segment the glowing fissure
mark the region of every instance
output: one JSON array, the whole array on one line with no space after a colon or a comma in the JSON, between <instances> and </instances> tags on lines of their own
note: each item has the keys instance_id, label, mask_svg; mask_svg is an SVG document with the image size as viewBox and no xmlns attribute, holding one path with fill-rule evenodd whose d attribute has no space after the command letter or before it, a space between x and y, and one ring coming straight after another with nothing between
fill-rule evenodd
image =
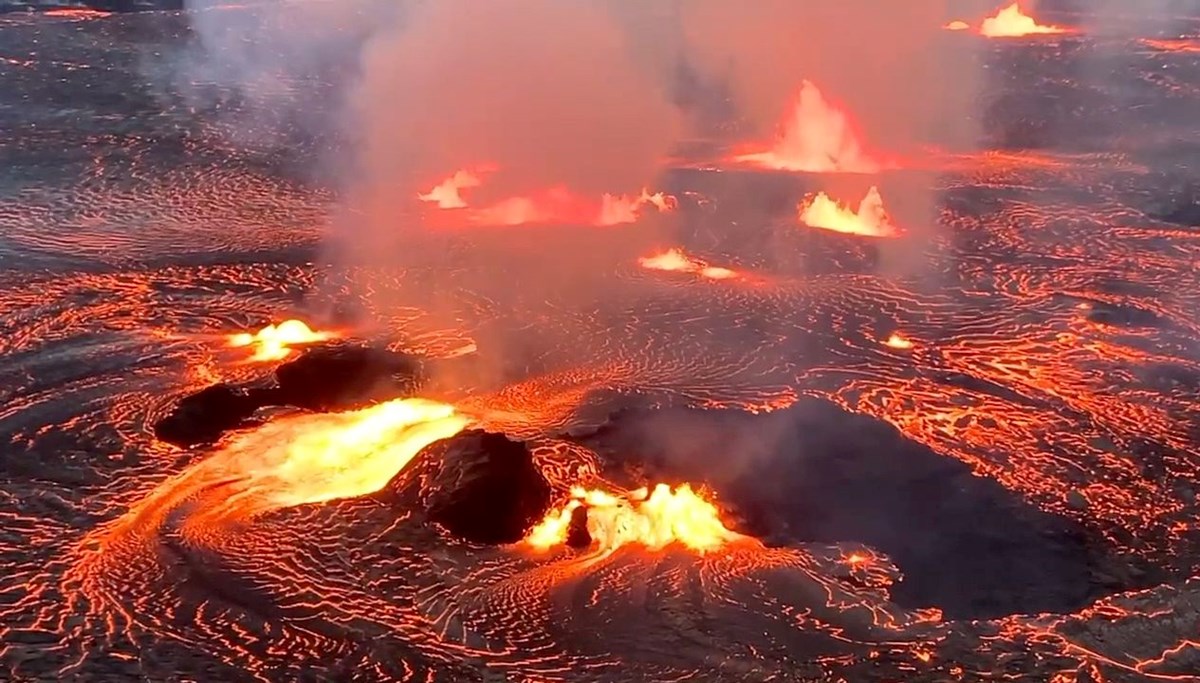
<instances>
[{"instance_id":1,"label":"glowing fissure","mask_svg":"<svg viewBox=\"0 0 1200 683\"><path fill-rule=\"evenodd\" d=\"M881 171L886 165L866 152L850 116L838 106L826 99L816 85L806 80L802 85L794 106L781 126L781 133L769 150L735 156L736 161L779 170L819 173L837 172L870 174Z\"/></svg>"},{"instance_id":2,"label":"glowing fissure","mask_svg":"<svg viewBox=\"0 0 1200 683\"><path fill-rule=\"evenodd\" d=\"M260 362L280 360L291 354L293 346L324 342L335 337L335 333L324 331L314 331L303 321L291 319L275 325L269 325L254 333L240 333L229 336L229 345L233 347L253 347L254 352L250 360Z\"/></svg>"},{"instance_id":3,"label":"glowing fissure","mask_svg":"<svg viewBox=\"0 0 1200 683\"><path fill-rule=\"evenodd\" d=\"M651 490L641 489L621 495L595 489L573 488L570 499L562 508L547 515L544 520L531 530L525 541L530 546L542 550L565 544L573 515L578 508L587 507L587 528L597 552L608 554L625 545L639 545L651 550L660 550L674 543L701 553L714 550L728 543L747 538L726 528L720 519L718 509L685 484L673 489L665 484L658 484Z\"/></svg>"},{"instance_id":4,"label":"glowing fissure","mask_svg":"<svg viewBox=\"0 0 1200 683\"><path fill-rule=\"evenodd\" d=\"M895 227L883 206L882 196L874 185L860 203L857 211L852 211L849 207L834 201L822 192L799 206L799 220L808 226L842 233L874 237L890 237L898 235L900 231Z\"/></svg>"}]
</instances>

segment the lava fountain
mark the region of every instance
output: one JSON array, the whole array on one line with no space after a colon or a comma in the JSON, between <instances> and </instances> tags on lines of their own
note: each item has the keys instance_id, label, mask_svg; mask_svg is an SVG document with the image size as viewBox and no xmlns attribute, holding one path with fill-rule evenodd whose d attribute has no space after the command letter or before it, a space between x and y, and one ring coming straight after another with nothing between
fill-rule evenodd
<instances>
[{"instance_id":1,"label":"lava fountain","mask_svg":"<svg viewBox=\"0 0 1200 683\"><path fill-rule=\"evenodd\" d=\"M605 193L598 199L581 196L564 186L555 186L520 195L505 198L479 208L472 208L462 194L462 190L482 186L481 174L463 168L428 191L417 195L418 199L434 204L440 209L466 209L467 222L479 225L509 226L554 223L608 226L637 222L646 208L651 207L662 213L672 211L676 206L675 198L660 192L652 193L644 187L639 195L620 195ZM483 171L493 171L496 167L484 167Z\"/></svg>"},{"instance_id":2,"label":"lava fountain","mask_svg":"<svg viewBox=\"0 0 1200 683\"><path fill-rule=\"evenodd\" d=\"M269 325L254 333L240 333L229 336L229 345L233 347L254 347L254 352L250 360L261 362L280 360L291 354L292 347L323 342L336 337L335 333L324 331L314 331L305 322L295 319L290 319L275 325Z\"/></svg>"},{"instance_id":3,"label":"lava fountain","mask_svg":"<svg viewBox=\"0 0 1200 683\"><path fill-rule=\"evenodd\" d=\"M478 187L482 182L476 174L466 170L459 170L452 176L434 187L426 193L418 194L418 200L435 203L440 209L454 209L465 208L469 205L461 195L460 191L467 188Z\"/></svg>"},{"instance_id":4,"label":"lava fountain","mask_svg":"<svg viewBox=\"0 0 1200 683\"><path fill-rule=\"evenodd\" d=\"M1058 34L1068 32L1063 27L1040 25L1031 17L1022 13L1018 1L1012 4L999 10L994 16L984 19L980 27L980 34L986 37L994 38L999 37L1017 37L1040 34Z\"/></svg>"},{"instance_id":5,"label":"lava fountain","mask_svg":"<svg viewBox=\"0 0 1200 683\"><path fill-rule=\"evenodd\" d=\"M878 172L888 165L869 155L865 150L852 119L839 105L828 100L812 82L805 80L790 113L780 126L781 131L773 146L769 150L736 155L735 161L777 170L823 173L837 172L870 174Z\"/></svg>"},{"instance_id":6,"label":"lava fountain","mask_svg":"<svg viewBox=\"0 0 1200 683\"><path fill-rule=\"evenodd\" d=\"M730 530L721 522L717 508L686 484L673 489L665 484L659 484L650 490L644 488L621 495L596 489L572 488L570 500L560 509L549 513L544 520L532 529L524 541L530 546L542 550L566 543L576 509L585 508L587 515L587 530L598 553L607 555L626 545L637 544L655 552L675 543L701 553L715 550L726 544L749 538Z\"/></svg>"},{"instance_id":7,"label":"lava fountain","mask_svg":"<svg viewBox=\"0 0 1200 683\"><path fill-rule=\"evenodd\" d=\"M835 231L840 233L874 237L893 237L900 234L899 229L893 225L883 205L882 199L877 188L872 186L860 204L856 213L848 207L834 201L822 192L801 204L798 210L800 221L811 227Z\"/></svg>"},{"instance_id":8,"label":"lava fountain","mask_svg":"<svg viewBox=\"0 0 1200 683\"><path fill-rule=\"evenodd\" d=\"M708 265L702 261L692 258L676 247L649 257L643 257L639 259L639 265L644 268L652 270L697 274L705 278L717 280L737 278L738 273L730 269Z\"/></svg>"}]
</instances>

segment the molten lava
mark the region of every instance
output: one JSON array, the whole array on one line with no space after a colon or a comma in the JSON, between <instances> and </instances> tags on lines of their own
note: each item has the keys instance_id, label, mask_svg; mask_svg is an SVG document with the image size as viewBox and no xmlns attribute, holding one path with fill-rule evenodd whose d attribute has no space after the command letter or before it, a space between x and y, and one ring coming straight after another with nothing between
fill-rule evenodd
<instances>
[{"instance_id":1,"label":"molten lava","mask_svg":"<svg viewBox=\"0 0 1200 683\"><path fill-rule=\"evenodd\" d=\"M189 475L211 482L228 482L231 494L211 512L220 517L245 517L277 509L366 495L382 488L424 448L433 442L454 436L471 422L451 405L420 398L406 398L383 403L361 410L337 413L299 415L272 420L256 430L237 435Z\"/></svg>"},{"instance_id":2,"label":"molten lava","mask_svg":"<svg viewBox=\"0 0 1200 683\"><path fill-rule=\"evenodd\" d=\"M668 212L676 207L675 199L661 192L651 193L644 188L639 195L622 195L604 194L597 200L580 196L564 186L555 186L529 194L509 197L467 212L469 223L485 225L510 226L529 224L556 223L608 226L636 222L647 207L652 206L660 212ZM488 166L476 171L460 170L427 192L417 195L420 200L436 204L439 209L467 209L470 205L462 194L462 190L482 186L481 173L493 171L495 167Z\"/></svg>"},{"instance_id":3,"label":"molten lava","mask_svg":"<svg viewBox=\"0 0 1200 683\"><path fill-rule=\"evenodd\" d=\"M477 175L465 170L459 170L452 176L433 188L429 192L417 195L420 200L435 203L442 209L452 209L465 208L469 205L461 195L460 190L479 186L481 182Z\"/></svg>"},{"instance_id":4,"label":"molten lava","mask_svg":"<svg viewBox=\"0 0 1200 683\"><path fill-rule=\"evenodd\" d=\"M984 19L980 28L980 34L987 37L1017 37L1038 34L1054 34L1065 33L1066 29L1055 26L1046 26L1038 24L1033 18L1023 14L1017 1L1012 4L1000 10L994 16Z\"/></svg>"},{"instance_id":5,"label":"molten lava","mask_svg":"<svg viewBox=\"0 0 1200 683\"><path fill-rule=\"evenodd\" d=\"M956 20L948 23L943 26L944 29L954 31L961 31L968 30L971 26L967 23L960 20Z\"/></svg>"},{"instance_id":6,"label":"molten lava","mask_svg":"<svg viewBox=\"0 0 1200 683\"><path fill-rule=\"evenodd\" d=\"M690 273L697 274L708 279L729 279L737 277L737 272L726 268L710 266L701 261L688 256L681 250L676 247L652 256L639 258L639 264L644 268L654 270Z\"/></svg>"},{"instance_id":7,"label":"molten lava","mask_svg":"<svg viewBox=\"0 0 1200 683\"><path fill-rule=\"evenodd\" d=\"M334 333L323 331L314 331L303 321L291 319L275 325L269 325L255 333L240 333L229 336L229 345L233 347L256 347L251 361L271 361L283 359L291 353L294 346L323 342L336 337Z\"/></svg>"},{"instance_id":8,"label":"molten lava","mask_svg":"<svg viewBox=\"0 0 1200 683\"><path fill-rule=\"evenodd\" d=\"M61 17L77 19L81 19L104 18L112 15L112 12L85 8L59 8L45 11L43 14L49 17Z\"/></svg>"},{"instance_id":9,"label":"molten lava","mask_svg":"<svg viewBox=\"0 0 1200 683\"><path fill-rule=\"evenodd\" d=\"M899 350L907 350L913 348L913 342L898 333L892 333L885 342L888 347Z\"/></svg>"},{"instance_id":10,"label":"molten lava","mask_svg":"<svg viewBox=\"0 0 1200 683\"><path fill-rule=\"evenodd\" d=\"M842 233L874 237L892 237L900 234L899 229L893 225L883 206L883 202L877 188L873 186L861 202L856 213L847 207L836 202L822 192L799 206L799 218L801 222L811 227L831 230Z\"/></svg>"},{"instance_id":11,"label":"molten lava","mask_svg":"<svg viewBox=\"0 0 1200 683\"><path fill-rule=\"evenodd\" d=\"M643 488L621 496L595 489L573 488L569 502L559 510L551 513L528 534L525 542L536 549L545 549L565 543L574 511L583 506L587 511L587 528L593 543L602 554L608 554L625 545L636 544L657 551L675 543L702 553L714 550L728 543L747 538L726 528L720 519L717 508L685 484L673 490L667 484L659 484L651 492Z\"/></svg>"},{"instance_id":12,"label":"molten lava","mask_svg":"<svg viewBox=\"0 0 1200 683\"><path fill-rule=\"evenodd\" d=\"M778 170L811 172L876 173L887 165L871 156L865 151L851 118L839 106L827 100L814 84L805 80L788 118L781 124L781 133L770 150L738 155L734 160Z\"/></svg>"}]
</instances>

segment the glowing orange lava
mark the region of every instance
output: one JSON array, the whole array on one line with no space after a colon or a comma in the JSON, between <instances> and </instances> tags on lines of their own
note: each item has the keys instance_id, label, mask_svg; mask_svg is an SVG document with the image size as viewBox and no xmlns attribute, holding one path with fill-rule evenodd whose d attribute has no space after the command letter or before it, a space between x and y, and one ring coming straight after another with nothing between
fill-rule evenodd
<instances>
[{"instance_id":1,"label":"glowing orange lava","mask_svg":"<svg viewBox=\"0 0 1200 683\"><path fill-rule=\"evenodd\" d=\"M661 193L651 194L644 189L640 195L603 195L599 202L579 196L562 186L529 195L510 198L484 208L473 211L471 221L478 224L508 226L545 223L581 224L597 226L608 226L637 222L646 206L653 206L660 211L671 211L674 207L674 199Z\"/></svg>"},{"instance_id":2,"label":"glowing orange lava","mask_svg":"<svg viewBox=\"0 0 1200 683\"><path fill-rule=\"evenodd\" d=\"M43 12L44 16L57 17L61 17L81 19L100 18L111 16L112 12L105 11L86 8L61 8L57 9L53 9Z\"/></svg>"},{"instance_id":3,"label":"glowing orange lava","mask_svg":"<svg viewBox=\"0 0 1200 683\"><path fill-rule=\"evenodd\" d=\"M892 333L884 344L891 348L901 350L907 350L913 348L913 342L904 337L898 333Z\"/></svg>"},{"instance_id":4,"label":"glowing orange lava","mask_svg":"<svg viewBox=\"0 0 1200 683\"><path fill-rule=\"evenodd\" d=\"M848 234L876 237L892 237L900 234L899 229L894 226L884 208L882 199L876 187L871 187L855 212L831 199L823 191L799 206L799 220L810 227L825 229Z\"/></svg>"},{"instance_id":5,"label":"glowing orange lava","mask_svg":"<svg viewBox=\"0 0 1200 683\"><path fill-rule=\"evenodd\" d=\"M996 15L984 19L980 27L980 34L987 37L1016 37L1039 34L1054 34L1065 33L1066 29L1060 27L1040 25L1031 17L1024 14L1021 10L1018 1L998 11Z\"/></svg>"},{"instance_id":6,"label":"glowing orange lava","mask_svg":"<svg viewBox=\"0 0 1200 683\"><path fill-rule=\"evenodd\" d=\"M269 325L255 333L240 333L229 336L229 345L235 347L244 347L251 346L255 348L251 361L271 361L283 359L291 354L293 346L323 342L335 337L334 333L323 331L314 331L305 322L295 319L290 319L275 325Z\"/></svg>"},{"instance_id":7,"label":"glowing orange lava","mask_svg":"<svg viewBox=\"0 0 1200 683\"><path fill-rule=\"evenodd\" d=\"M967 23L960 20L956 20L948 23L943 26L944 29L954 31L961 31L968 30L971 26Z\"/></svg>"},{"instance_id":8,"label":"glowing orange lava","mask_svg":"<svg viewBox=\"0 0 1200 683\"><path fill-rule=\"evenodd\" d=\"M237 435L208 459L184 476L207 482L229 482L229 496L211 510L213 516L242 518L277 509L361 496L380 490L424 448L433 442L454 436L471 422L451 405L417 397L389 401L361 410L338 413L306 414L275 419L254 430Z\"/></svg>"},{"instance_id":9,"label":"glowing orange lava","mask_svg":"<svg viewBox=\"0 0 1200 683\"><path fill-rule=\"evenodd\" d=\"M1200 53L1200 43L1195 39L1144 39L1139 42L1157 50L1166 52L1189 53Z\"/></svg>"},{"instance_id":10,"label":"glowing orange lava","mask_svg":"<svg viewBox=\"0 0 1200 683\"><path fill-rule=\"evenodd\" d=\"M574 511L582 506L587 508L587 528L594 545L605 555L625 545L636 544L652 550L659 550L675 543L702 553L714 550L727 543L747 538L726 528L720 520L717 508L685 484L673 490L667 484L658 484L651 492L643 488L624 495L618 495L599 490L576 487L571 491L571 498L561 510L551 513L528 534L525 542L536 549L545 549L565 543Z\"/></svg>"},{"instance_id":11,"label":"glowing orange lava","mask_svg":"<svg viewBox=\"0 0 1200 683\"><path fill-rule=\"evenodd\" d=\"M418 195L419 200L436 203L440 209L451 209L464 208L468 206L467 202L461 197L460 190L479 186L481 182L477 175L465 170L459 170L452 176L433 188L429 192Z\"/></svg>"},{"instance_id":12,"label":"glowing orange lava","mask_svg":"<svg viewBox=\"0 0 1200 683\"><path fill-rule=\"evenodd\" d=\"M710 266L701 261L688 256L681 250L676 247L652 256L639 258L639 264L644 268L654 270L689 273L693 273L709 279L731 279L737 277L737 272L726 268Z\"/></svg>"},{"instance_id":13,"label":"glowing orange lava","mask_svg":"<svg viewBox=\"0 0 1200 683\"><path fill-rule=\"evenodd\" d=\"M865 151L849 115L833 102L828 101L814 84L806 80L802 84L797 100L787 119L781 124L781 133L770 150L735 156L736 161L779 170L811 172L876 173L886 166Z\"/></svg>"}]
</instances>

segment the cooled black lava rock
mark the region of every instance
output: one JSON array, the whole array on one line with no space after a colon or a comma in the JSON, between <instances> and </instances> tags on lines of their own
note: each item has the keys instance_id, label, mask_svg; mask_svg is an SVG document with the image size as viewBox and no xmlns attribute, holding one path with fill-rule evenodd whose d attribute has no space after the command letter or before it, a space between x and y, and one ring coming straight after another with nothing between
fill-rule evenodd
<instances>
[{"instance_id":1,"label":"cooled black lava rock","mask_svg":"<svg viewBox=\"0 0 1200 683\"><path fill-rule=\"evenodd\" d=\"M225 384L218 384L206 388L181 400L170 414L154 425L154 433L158 439L183 447L215 442L226 431L240 425L260 407L256 398L241 390Z\"/></svg>"},{"instance_id":2,"label":"cooled black lava rock","mask_svg":"<svg viewBox=\"0 0 1200 683\"><path fill-rule=\"evenodd\" d=\"M551 487L533 462L531 452L525 444L513 441L502 435L473 430L459 434L444 442L444 454L428 461L433 469L426 501L429 517L462 539L483 544L517 543L547 513L551 500Z\"/></svg>"},{"instance_id":3,"label":"cooled black lava rock","mask_svg":"<svg viewBox=\"0 0 1200 683\"><path fill-rule=\"evenodd\" d=\"M565 540L566 545L573 548L585 548L591 545L592 539L587 524L588 520L587 507L581 506L572 511L572 515L568 527L567 536Z\"/></svg>"},{"instance_id":4,"label":"cooled black lava rock","mask_svg":"<svg viewBox=\"0 0 1200 683\"><path fill-rule=\"evenodd\" d=\"M311 349L295 360L280 365L275 372L278 386L270 403L281 405L289 405L312 410L337 410L361 407L376 401L394 399L412 392L420 382L422 364L414 357L381 349L367 347L334 346Z\"/></svg>"}]
</instances>

